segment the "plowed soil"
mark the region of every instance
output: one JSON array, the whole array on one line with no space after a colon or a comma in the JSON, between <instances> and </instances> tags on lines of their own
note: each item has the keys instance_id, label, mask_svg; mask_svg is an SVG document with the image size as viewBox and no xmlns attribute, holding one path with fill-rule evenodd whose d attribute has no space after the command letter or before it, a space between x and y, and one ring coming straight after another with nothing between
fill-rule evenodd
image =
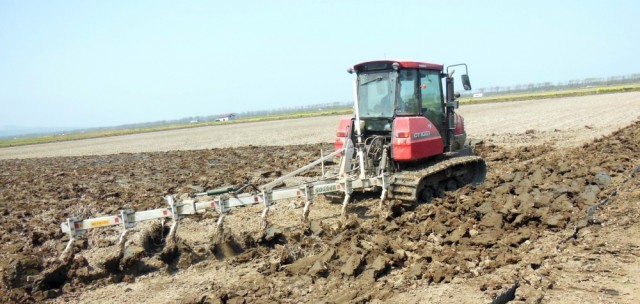
<instances>
[{"instance_id":1,"label":"plowed soil","mask_svg":"<svg viewBox=\"0 0 640 304\"><path fill-rule=\"evenodd\" d=\"M270 212L270 225L265 235L260 229L260 205L238 209L225 218L225 234L222 241L214 240L213 228L218 215L212 213L181 219L175 242L165 239L168 228L155 221L137 225L121 252L117 249L118 229L93 230L74 245L74 255L58 260L69 238L60 231L59 225L67 216L93 217L115 213L121 209L141 210L166 206L162 195L192 193L225 185L262 184L318 158L320 150L332 150L331 144L224 148L205 150L7 160L0 161L0 226L3 231L0 241L1 297L4 302L170 302L232 303L277 302L391 302L467 303L490 302L497 297L519 302L606 303L638 303L640 278L640 171L640 123L636 122L613 133L576 147L561 147L549 145L493 145L489 140L477 146L475 151L486 159L489 170L486 182L476 187L467 186L420 205L390 202L381 210L376 195L358 195L349 206L347 220L340 219L340 207L321 198L314 200L308 224L300 220L302 202L278 202ZM305 175L310 178L321 173L313 171Z\"/></svg>"}]
</instances>

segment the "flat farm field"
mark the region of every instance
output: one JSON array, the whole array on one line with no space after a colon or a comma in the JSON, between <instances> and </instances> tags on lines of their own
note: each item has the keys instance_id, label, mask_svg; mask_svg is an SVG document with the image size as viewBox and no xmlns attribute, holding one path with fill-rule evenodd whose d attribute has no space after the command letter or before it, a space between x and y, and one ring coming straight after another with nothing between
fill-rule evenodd
<instances>
[{"instance_id":1,"label":"flat farm field","mask_svg":"<svg viewBox=\"0 0 640 304\"><path fill-rule=\"evenodd\" d=\"M166 238L168 227L152 221L135 226L123 247L118 246L119 229L95 229L74 243L71 255L59 260L69 237L61 232L59 224L69 217L92 217L115 214L122 209L143 210L167 206L161 196L171 194L178 196L227 185L262 184L317 159L320 150L331 151L338 117L324 117L218 126L0 149L0 272L0 297L4 302L105 303L128 301L141 303L488 303L497 298L515 303L640 303L640 171L640 92L461 106L469 136L482 141L475 149L488 163L487 181L474 188L467 186L448 192L426 204L388 204L394 209L379 209L377 196L357 195L348 206L348 218L340 219L341 206L319 198L313 201L309 222L301 222L302 206L300 201L277 202L270 210L267 234L260 228L261 205L235 209L226 218L223 238L214 238L216 212L182 218L174 241ZM320 173L312 170L302 178L315 178Z\"/></svg>"},{"instance_id":2,"label":"flat farm field","mask_svg":"<svg viewBox=\"0 0 640 304\"><path fill-rule=\"evenodd\" d=\"M629 124L640 117L640 92L614 94L496 103L469 105L462 105L458 111L464 116L468 133L471 138L483 139L502 146L512 146L549 143L565 146L576 145L606 134ZM339 118L345 116L321 116L309 118L211 126L73 141L4 148L0 148L0 159L93 155L190 150L247 146L274 146L333 142Z\"/></svg>"}]
</instances>

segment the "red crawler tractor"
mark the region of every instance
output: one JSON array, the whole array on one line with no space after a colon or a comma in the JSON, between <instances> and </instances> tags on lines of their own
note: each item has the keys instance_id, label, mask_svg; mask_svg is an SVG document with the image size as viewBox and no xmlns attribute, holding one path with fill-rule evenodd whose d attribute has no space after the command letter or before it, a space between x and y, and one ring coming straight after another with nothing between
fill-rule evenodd
<instances>
[{"instance_id":1,"label":"red crawler tractor","mask_svg":"<svg viewBox=\"0 0 640 304\"><path fill-rule=\"evenodd\" d=\"M441 196L445 190L452 190L465 184L483 182L486 172L485 163L480 157L474 156L470 147L465 146L466 136L463 117L454 112L458 107L458 94L454 92L453 71L449 72L450 67L443 74L443 66L429 63L406 61L381 60L360 63L347 71L357 74L355 89L357 103L354 117L340 120L335 143L336 150L340 150L349 140L361 146L366 153L364 168L372 173L388 172L390 176L388 197L404 200L424 202L435 196ZM461 78L465 90L471 90L468 74L463 74Z\"/></svg>"}]
</instances>

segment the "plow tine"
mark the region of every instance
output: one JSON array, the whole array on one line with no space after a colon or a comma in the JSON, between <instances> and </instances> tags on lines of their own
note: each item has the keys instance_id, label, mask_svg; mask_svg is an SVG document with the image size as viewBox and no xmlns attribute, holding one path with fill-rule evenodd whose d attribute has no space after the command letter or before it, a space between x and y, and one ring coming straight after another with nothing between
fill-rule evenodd
<instances>
[{"instance_id":1,"label":"plow tine","mask_svg":"<svg viewBox=\"0 0 640 304\"><path fill-rule=\"evenodd\" d=\"M123 231L120 236L118 244L120 252L121 253L125 252L124 251L125 245L129 231L130 231L129 228L133 227L134 224L129 222L129 215L134 214L134 210L121 210L119 213L122 220L122 223Z\"/></svg>"},{"instance_id":2,"label":"plow tine","mask_svg":"<svg viewBox=\"0 0 640 304\"><path fill-rule=\"evenodd\" d=\"M384 206L384 202L386 198L387 189L383 187L382 192L380 199L379 206L380 210L383 210Z\"/></svg>"},{"instance_id":3,"label":"plow tine","mask_svg":"<svg viewBox=\"0 0 640 304\"><path fill-rule=\"evenodd\" d=\"M380 199L379 207L381 211L383 210L384 206L385 199L387 198L387 194L389 185L388 180L388 175L383 172L382 175L383 176L382 181L382 189ZM387 156L386 157L387 154L386 149L383 153L383 162L386 164ZM387 166L386 165L382 165L385 166Z\"/></svg>"},{"instance_id":4,"label":"plow tine","mask_svg":"<svg viewBox=\"0 0 640 304\"><path fill-rule=\"evenodd\" d=\"M76 237L75 222L78 219L74 218L67 218L66 222L61 225L61 227L67 226L69 230L67 231L70 237L70 239L62 253L60 257L61 261L65 259L69 254L70 251L72 251L72 247Z\"/></svg>"},{"instance_id":5,"label":"plow tine","mask_svg":"<svg viewBox=\"0 0 640 304\"><path fill-rule=\"evenodd\" d=\"M214 235L214 243L219 244L224 240L224 224L223 220L225 215L223 214L225 213L221 213L216 223L216 225Z\"/></svg>"},{"instance_id":6,"label":"plow tine","mask_svg":"<svg viewBox=\"0 0 640 304\"><path fill-rule=\"evenodd\" d=\"M175 242L176 238L176 234L178 225L178 221L176 220L174 220L170 228L170 230L167 236L167 239L173 242Z\"/></svg>"},{"instance_id":7,"label":"plow tine","mask_svg":"<svg viewBox=\"0 0 640 304\"><path fill-rule=\"evenodd\" d=\"M351 194L350 193L346 193L345 195L345 199L344 199L341 211L341 217L344 219L346 219L347 215L346 214L347 209L347 205L350 199Z\"/></svg>"},{"instance_id":8,"label":"plow tine","mask_svg":"<svg viewBox=\"0 0 640 304\"><path fill-rule=\"evenodd\" d=\"M119 238L118 245L118 256L123 256L125 251L125 244L130 230L126 229L121 233L121 234Z\"/></svg>"},{"instance_id":9,"label":"plow tine","mask_svg":"<svg viewBox=\"0 0 640 304\"><path fill-rule=\"evenodd\" d=\"M310 208L311 202L310 200L306 200L305 205L303 210L303 214L302 218L303 222L307 222L308 221L308 217L310 212Z\"/></svg>"},{"instance_id":10,"label":"plow tine","mask_svg":"<svg viewBox=\"0 0 640 304\"><path fill-rule=\"evenodd\" d=\"M119 240L118 245L121 251L125 250L124 249L127 238L128 235L130 230L124 230L121 234Z\"/></svg>"},{"instance_id":11,"label":"plow tine","mask_svg":"<svg viewBox=\"0 0 640 304\"><path fill-rule=\"evenodd\" d=\"M75 238L70 238L70 239L62 253L60 257L60 259L61 261L66 259L69 255L72 250L73 246L74 241L75 243Z\"/></svg>"},{"instance_id":12,"label":"plow tine","mask_svg":"<svg viewBox=\"0 0 640 304\"><path fill-rule=\"evenodd\" d=\"M303 222L307 222L310 211L310 207L312 198L310 191L310 187L307 185L306 184L304 188L305 196L305 204L304 206L302 218Z\"/></svg>"},{"instance_id":13,"label":"plow tine","mask_svg":"<svg viewBox=\"0 0 640 304\"><path fill-rule=\"evenodd\" d=\"M166 238L172 242L175 242L176 238L176 233L180 216L177 209L176 203L174 200L173 196L169 195L168 194L165 198L171 209L172 219L173 217L173 222L170 228L170 230Z\"/></svg>"},{"instance_id":14,"label":"plow tine","mask_svg":"<svg viewBox=\"0 0 640 304\"><path fill-rule=\"evenodd\" d=\"M261 226L261 230L264 231L266 230L269 224L268 219L267 221L267 216L270 209L268 205L263 211L261 215L262 222Z\"/></svg>"},{"instance_id":15,"label":"plow tine","mask_svg":"<svg viewBox=\"0 0 640 304\"><path fill-rule=\"evenodd\" d=\"M264 232L268 228L269 224L267 218L272 202L272 191L270 190L266 190L262 192L262 195L263 201L265 208L261 215L262 222L261 227L261 231Z\"/></svg>"},{"instance_id":16,"label":"plow tine","mask_svg":"<svg viewBox=\"0 0 640 304\"><path fill-rule=\"evenodd\" d=\"M341 217L344 219L348 218L347 217L347 205L351 197L352 189L350 181L346 180L345 179L344 186L344 190L345 196L342 207L341 212Z\"/></svg>"}]
</instances>

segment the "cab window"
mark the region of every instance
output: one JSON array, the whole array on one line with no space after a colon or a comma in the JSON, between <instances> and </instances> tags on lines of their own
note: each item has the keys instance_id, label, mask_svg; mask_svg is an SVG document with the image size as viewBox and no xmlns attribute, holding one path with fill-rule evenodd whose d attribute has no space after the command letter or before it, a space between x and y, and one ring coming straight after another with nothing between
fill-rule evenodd
<instances>
[{"instance_id":1,"label":"cab window","mask_svg":"<svg viewBox=\"0 0 640 304\"><path fill-rule=\"evenodd\" d=\"M420 107L418 87L419 87L418 74L418 70L408 69L400 71L399 75L398 86L397 115L420 115Z\"/></svg>"},{"instance_id":2,"label":"cab window","mask_svg":"<svg viewBox=\"0 0 640 304\"><path fill-rule=\"evenodd\" d=\"M441 127L443 119L443 104L440 73L439 71L425 70L420 70L420 86L421 106L423 115L426 117L439 128Z\"/></svg>"}]
</instances>

